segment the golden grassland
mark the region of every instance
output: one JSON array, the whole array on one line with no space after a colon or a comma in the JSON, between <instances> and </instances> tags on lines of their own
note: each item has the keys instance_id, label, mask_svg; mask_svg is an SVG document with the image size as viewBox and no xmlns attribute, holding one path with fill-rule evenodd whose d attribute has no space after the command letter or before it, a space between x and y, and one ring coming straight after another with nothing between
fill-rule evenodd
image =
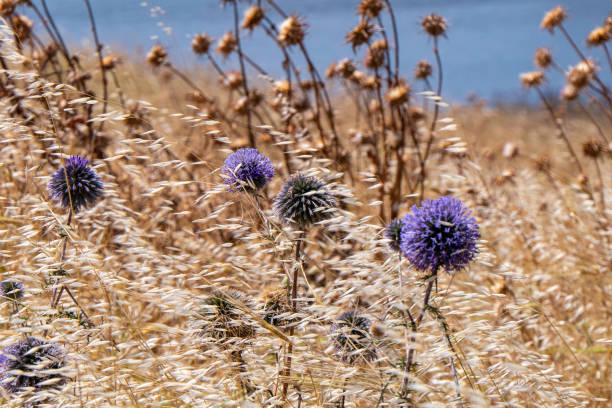
<instances>
[{"instance_id":1,"label":"golden grassland","mask_svg":"<svg viewBox=\"0 0 612 408\"><path fill-rule=\"evenodd\" d=\"M1 344L8 345L25 334L56 341L67 351L66 385L14 395L0 388L4 406L128 407L323 406L372 407L420 406L509 407L608 406L612 395L612 285L611 166L609 118L589 104L588 114L566 100L554 107L558 127L547 110L528 107L447 106L431 93L412 92L409 99L395 100L391 92L407 85L380 74L380 81L392 84L382 96L350 78L337 80L338 90L327 105L320 85L300 90L311 102L301 110L296 95L284 92L280 83L253 79L265 99L258 106L246 106L256 147L272 159L277 173L260 197L227 191L219 171L227 154L249 144L246 113L237 109L243 83L228 91L206 68L181 71L165 61L152 68L127 57L110 68L97 69L97 59L81 57L92 77L62 85L4 29L2 52L5 68L0 106L0 272L3 278L17 279L25 285L25 294L17 306L7 300L0 305ZM422 199L444 195L459 197L477 219L482 237L476 262L460 274L440 274L425 320L411 331L405 316L420 314L426 277L390 248L382 233L390 218L403 215ZM341 204L332 218L309 230L296 260L297 232L279 223L271 202L290 173L301 171L322 178ZM105 195L95 206L68 219L68 213L48 197L47 182L70 154L88 157L105 184ZM364 364L347 364L330 344L331 323L345 310L356 310L372 321L370 331L378 358ZM226 294L237 307L231 321L223 321L228 332L247 325L250 336L228 339L202 337L205 314L202 307L216 290ZM297 312L288 310L288 286L296 267L299 274ZM273 301L280 303L276 313L293 328L272 326L262 318ZM337 140L325 118L326 106L333 112ZM71 68L58 56L56 63L66 81ZM407 348L416 350L415 366L405 367ZM107 105L104 109L102 74L108 79ZM431 152L424 166L420 159L431 139ZM423 25L434 36L438 20Z\"/></svg>"}]
</instances>

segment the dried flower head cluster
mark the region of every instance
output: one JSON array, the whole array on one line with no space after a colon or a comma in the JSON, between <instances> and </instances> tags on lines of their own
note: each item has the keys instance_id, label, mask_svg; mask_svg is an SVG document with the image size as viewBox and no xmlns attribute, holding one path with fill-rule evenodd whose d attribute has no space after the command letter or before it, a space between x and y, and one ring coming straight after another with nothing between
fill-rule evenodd
<instances>
[{"instance_id":1,"label":"dried flower head cluster","mask_svg":"<svg viewBox=\"0 0 612 408\"><path fill-rule=\"evenodd\" d=\"M220 38L217 44L216 51L217 53L221 54L225 57L227 57L233 52L237 49L237 44L238 46L237 39L232 31L228 31Z\"/></svg>"},{"instance_id":2,"label":"dried flower head cluster","mask_svg":"<svg viewBox=\"0 0 612 408\"><path fill-rule=\"evenodd\" d=\"M591 158L596 159L602 155L607 149L607 145L598 139L592 139L583 143L583 152L586 156Z\"/></svg>"},{"instance_id":3,"label":"dried flower head cluster","mask_svg":"<svg viewBox=\"0 0 612 408\"><path fill-rule=\"evenodd\" d=\"M610 40L612 36L609 28L602 26L603 27L598 27L592 30L589 34L587 38L587 44L591 46L599 46L604 44Z\"/></svg>"},{"instance_id":4,"label":"dried flower head cluster","mask_svg":"<svg viewBox=\"0 0 612 408\"><path fill-rule=\"evenodd\" d=\"M244 16L241 26L242 28L250 30L254 30L260 23L264 17L265 13L263 9L257 5L253 5L246 10Z\"/></svg>"},{"instance_id":5,"label":"dried flower head cluster","mask_svg":"<svg viewBox=\"0 0 612 408\"><path fill-rule=\"evenodd\" d=\"M380 39L373 42L370 47L368 47L364 61L364 65L368 68L374 70L381 67L384 64L388 47L387 41L384 39Z\"/></svg>"},{"instance_id":6,"label":"dried flower head cluster","mask_svg":"<svg viewBox=\"0 0 612 408\"><path fill-rule=\"evenodd\" d=\"M409 92L409 87L406 85L399 85L390 89L386 95L387 101L393 106L398 106L404 104L408 102L410 93Z\"/></svg>"},{"instance_id":7,"label":"dried flower head cluster","mask_svg":"<svg viewBox=\"0 0 612 408\"><path fill-rule=\"evenodd\" d=\"M421 25L426 33L432 37L436 37L444 35L448 27L446 20L442 16L432 13L421 20Z\"/></svg>"},{"instance_id":8,"label":"dried flower head cluster","mask_svg":"<svg viewBox=\"0 0 612 408\"><path fill-rule=\"evenodd\" d=\"M158 67L165 63L167 56L167 51L163 46L159 44L155 44L148 53L146 57L147 62L154 67Z\"/></svg>"},{"instance_id":9,"label":"dried flower head cluster","mask_svg":"<svg viewBox=\"0 0 612 408\"><path fill-rule=\"evenodd\" d=\"M0 384L6 391L13 393L31 390L35 391L57 387L65 383L67 377L57 371L65 366L65 353L58 344L44 341L34 337L27 337L3 348L0 354Z\"/></svg>"},{"instance_id":10,"label":"dried flower head cluster","mask_svg":"<svg viewBox=\"0 0 612 408\"><path fill-rule=\"evenodd\" d=\"M374 25L367 20L363 20L347 34L346 39L346 43L351 44L354 51L360 46L369 42L372 37L374 33Z\"/></svg>"},{"instance_id":11,"label":"dried flower head cluster","mask_svg":"<svg viewBox=\"0 0 612 408\"><path fill-rule=\"evenodd\" d=\"M347 363L351 364L371 362L377 358L375 343L369 331L371 325L369 320L355 311L346 311L337 317L333 323L331 329L331 341L336 353L336 358Z\"/></svg>"},{"instance_id":12,"label":"dried flower head cluster","mask_svg":"<svg viewBox=\"0 0 612 408\"><path fill-rule=\"evenodd\" d=\"M562 24L564 20L568 17L566 10L561 6L557 6L551 10L546 13L542 20L540 25L541 29L546 29L553 34L554 28Z\"/></svg>"},{"instance_id":13,"label":"dried flower head cluster","mask_svg":"<svg viewBox=\"0 0 612 408\"><path fill-rule=\"evenodd\" d=\"M231 191L244 191L252 193L256 192L264 187L274 175L274 168L270 160L256 149L250 148L241 148L228 156L223 164L222 171L225 181Z\"/></svg>"},{"instance_id":14,"label":"dried flower head cluster","mask_svg":"<svg viewBox=\"0 0 612 408\"><path fill-rule=\"evenodd\" d=\"M545 48L537 48L536 53L534 57L534 64L538 67L544 69L548 67L552 62L552 55L549 49Z\"/></svg>"},{"instance_id":15,"label":"dried flower head cluster","mask_svg":"<svg viewBox=\"0 0 612 408\"><path fill-rule=\"evenodd\" d=\"M417 79L425 80L426 79L432 74L433 70L433 68L429 62L425 60L422 60L417 63L417 66L414 71L414 77Z\"/></svg>"},{"instance_id":16,"label":"dried flower head cluster","mask_svg":"<svg viewBox=\"0 0 612 408\"><path fill-rule=\"evenodd\" d=\"M304 38L306 29L306 25L300 18L295 15L291 15L284 20L281 24L279 28L279 33L277 37L278 41L282 44L286 46L292 46L300 44Z\"/></svg>"},{"instance_id":17,"label":"dried flower head cluster","mask_svg":"<svg viewBox=\"0 0 612 408\"><path fill-rule=\"evenodd\" d=\"M567 79L570 84L579 89L585 87L592 78L597 68L594 61L588 59L588 60L580 62L570 69L569 73L567 75Z\"/></svg>"},{"instance_id":18,"label":"dried flower head cluster","mask_svg":"<svg viewBox=\"0 0 612 408\"><path fill-rule=\"evenodd\" d=\"M520 80L524 87L537 87L541 85L544 81L544 76L543 72L539 71L531 71L533 72L522 73L520 76Z\"/></svg>"},{"instance_id":19,"label":"dried flower head cluster","mask_svg":"<svg viewBox=\"0 0 612 408\"><path fill-rule=\"evenodd\" d=\"M193 52L199 55L207 54L209 51L212 44L214 40L209 36L205 33L201 33L196 35L193 39L191 44Z\"/></svg>"},{"instance_id":20,"label":"dried flower head cluster","mask_svg":"<svg viewBox=\"0 0 612 408\"><path fill-rule=\"evenodd\" d=\"M479 228L474 217L463 205L461 201L453 197L444 196L434 200L426 199L419 207L413 206L411 212L404 217L402 229L400 247L404 255L418 270L434 272L444 268L447 272L463 270L478 253L477 242L480 237Z\"/></svg>"},{"instance_id":21,"label":"dried flower head cluster","mask_svg":"<svg viewBox=\"0 0 612 408\"><path fill-rule=\"evenodd\" d=\"M94 170L90 167L87 159L76 156L70 158L51 178L48 187L50 194L52 198L59 201L64 208L69 209L76 213L93 205L103 194L104 187L101 179Z\"/></svg>"},{"instance_id":22,"label":"dried flower head cluster","mask_svg":"<svg viewBox=\"0 0 612 408\"><path fill-rule=\"evenodd\" d=\"M336 199L327 188L323 182L314 176L309 176L301 174L295 174L287 180L274 200L274 208L277 215L283 222L297 227L301 229L305 229L311 225L330 218L333 214L333 210L336 206Z\"/></svg>"},{"instance_id":23,"label":"dried flower head cluster","mask_svg":"<svg viewBox=\"0 0 612 408\"><path fill-rule=\"evenodd\" d=\"M358 6L357 11L358 14L364 17L376 18L380 14L384 7L383 0L361 0Z\"/></svg>"}]
</instances>

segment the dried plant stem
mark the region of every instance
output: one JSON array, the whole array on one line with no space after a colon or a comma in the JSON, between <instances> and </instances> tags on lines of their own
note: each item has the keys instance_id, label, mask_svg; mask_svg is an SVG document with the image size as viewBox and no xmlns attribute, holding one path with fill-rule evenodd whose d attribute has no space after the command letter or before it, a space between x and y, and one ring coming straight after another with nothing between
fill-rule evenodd
<instances>
[{"instance_id":1,"label":"dried plant stem","mask_svg":"<svg viewBox=\"0 0 612 408\"><path fill-rule=\"evenodd\" d=\"M593 161L595 166L598 179L600 186L599 185L600 201L601 211L604 217L607 218L606 210L605 193L605 186L599 162L597 158L593 158Z\"/></svg>"},{"instance_id":2,"label":"dried plant stem","mask_svg":"<svg viewBox=\"0 0 612 408\"><path fill-rule=\"evenodd\" d=\"M391 4L389 0L384 0L387 7L391 20L394 39L395 63L395 83L397 83L399 79L399 39L397 27L393 10Z\"/></svg>"},{"instance_id":3,"label":"dried plant stem","mask_svg":"<svg viewBox=\"0 0 612 408\"><path fill-rule=\"evenodd\" d=\"M108 95L108 82L106 76L106 70L104 67L102 53L103 45L100 43L97 31L94 17L90 2L89 0L84 0L86 5L96 48L96 52L98 57L99 68L101 72L101 77L103 89L103 107L102 114L107 113ZM90 154L93 155L95 132L92 132L90 136ZM104 127L105 121L100 121L98 131L102 131Z\"/></svg>"},{"instance_id":4,"label":"dried plant stem","mask_svg":"<svg viewBox=\"0 0 612 408\"><path fill-rule=\"evenodd\" d=\"M612 75L612 57L608 48L606 44L604 42L603 47L606 57L610 69Z\"/></svg>"},{"instance_id":5,"label":"dried plant stem","mask_svg":"<svg viewBox=\"0 0 612 408\"><path fill-rule=\"evenodd\" d=\"M408 336L408 329L406 320L404 314L409 318L411 327L415 329L416 325L410 310L406 307L404 302L402 268L401 268L402 256L400 252L398 255L398 268L399 290L399 299L402 311L404 328L403 332L405 353L405 361L407 362L410 354L410 350ZM410 367L407 363L404 367L404 376L401 391L401 395L408 395L409 377Z\"/></svg>"}]
</instances>

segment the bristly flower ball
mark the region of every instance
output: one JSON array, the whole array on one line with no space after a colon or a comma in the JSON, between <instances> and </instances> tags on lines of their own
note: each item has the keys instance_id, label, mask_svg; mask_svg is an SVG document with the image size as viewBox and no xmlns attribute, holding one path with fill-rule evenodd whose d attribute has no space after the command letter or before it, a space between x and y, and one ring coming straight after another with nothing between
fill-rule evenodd
<instances>
[{"instance_id":1,"label":"bristly flower ball","mask_svg":"<svg viewBox=\"0 0 612 408\"><path fill-rule=\"evenodd\" d=\"M23 391L30 387L36 390L52 388L64 384L67 377L56 371L65 366L65 351L57 344L32 337L28 337L5 347L0 353L0 384L7 391L13 393Z\"/></svg>"},{"instance_id":2,"label":"bristly flower ball","mask_svg":"<svg viewBox=\"0 0 612 408\"><path fill-rule=\"evenodd\" d=\"M48 188L53 199L59 200L64 208L71 208L76 214L82 209L94 204L96 200L102 196L104 187L101 179L89 165L87 159L76 156L71 158L66 162L64 167L60 168L51 178Z\"/></svg>"},{"instance_id":3,"label":"bristly flower ball","mask_svg":"<svg viewBox=\"0 0 612 408\"><path fill-rule=\"evenodd\" d=\"M359 362L369 362L374 360L377 356L373 338L370 333L370 322L367 318L360 315L355 311L348 311L341 314L332 325L331 330L331 342L336 352L336 357L342 361L352 364Z\"/></svg>"},{"instance_id":4,"label":"bristly flower ball","mask_svg":"<svg viewBox=\"0 0 612 408\"><path fill-rule=\"evenodd\" d=\"M240 309L234 301L235 300L244 304L248 303L244 295L238 291L231 290L226 292L231 298L222 292L216 291L206 298L201 308L197 313L197 318L196 325L201 336L224 342L233 342L242 339L248 338L253 336L255 332L254 327L251 323L248 315Z\"/></svg>"},{"instance_id":5,"label":"bristly flower ball","mask_svg":"<svg viewBox=\"0 0 612 408\"><path fill-rule=\"evenodd\" d=\"M4 300L9 300L15 302L22 298L24 289L24 287L22 283L18 281L12 280L5 280L0 283L0 297Z\"/></svg>"},{"instance_id":6,"label":"bristly flower ball","mask_svg":"<svg viewBox=\"0 0 612 408\"><path fill-rule=\"evenodd\" d=\"M295 174L287 180L274 200L274 208L278 216L284 223L304 229L313 224L328 219L332 216L332 209L336 207L337 203L334 197L325 186L323 182L314 176L308 176L301 174Z\"/></svg>"},{"instance_id":7,"label":"bristly flower ball","mask_svg":"<svg viewBox=\"0 0 612 408\"><path fill-rule=\"evenodd\" d=\"M401 232L403 224L402 220L398 219L393 219L386 227L384 233L384 238L389 239L389 247L394 251L399 252L400 250L401 236Z\"/></svg>"},{"instance_id":8,"label":"bristly flower ball","mask_svg":"<svg viewBox=\"0 0 612 408\"><path fill-rule=\"evenodd\" d=\"M405 256L417 269L434 273L443 267L447 272L463 270L478 252L476 243L480 236L475 218L471 214L458 199L448 196L444 196L434 200L425 200L420 207L412 206L412 212L406 215L403 222L400 247Z\"/></svg>"},{"instance_id":9,"label":"bristly flower ball","mask_svg":"<svg viewBox=\"0 0 612 408\"><path fill-rule=\"evenodd\" d=\"M225 179L225 183L229 185L229 191L244 191L252 193L262 189L270 180L274 175L274 169L270 160L256 149L252 148L241 148L228 156L225 161L222 170Z\"/></svg>"}]
</instances>

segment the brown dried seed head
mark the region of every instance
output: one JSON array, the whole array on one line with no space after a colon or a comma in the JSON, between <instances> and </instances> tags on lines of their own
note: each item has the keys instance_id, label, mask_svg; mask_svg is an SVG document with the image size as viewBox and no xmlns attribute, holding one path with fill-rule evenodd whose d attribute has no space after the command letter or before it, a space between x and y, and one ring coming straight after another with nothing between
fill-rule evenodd
<instances>
[{"instance_id":1,"label":"brown dried seed head","mask_svg":"<svg viewBox=\"0 0 612 408\"><path fill-rule=\"evenodd\" d=\"M349 80L354 83L360 85L366 78L367 77L366 74L361 71L357 70L356 69L350 77Z\"/></svg>"},{"instance_id":2,"label":"brown dried seed head","mask_svg":"<svg viewBox=\"0 0 612 408\"><path fill-rule=\"evenodd\" d=\"M282 22L279 28L279 33L277 39L280 43L284 45L289 46L300 44L303 40L305 35L306 25L300 18L294 15L291 15Z\"/></svg>"},{"instance_id":3,"label":"brown dried seed head","mask_svg":"<svg viewBox=\"0 0 612 408\"><path fill-rule=\"evenodd\" d=\"M344 78L346 79L350 78L355 71L356 69L354 62L347 58L345 58L338 62L336 66L336 72Z\"/></svg>"},{"instance_id":4,"label":"brown dried seed head","mask_svg":"<svg viewBox=\"0 0 612 408\"><path fill-rule=\"evenodd\" d=\"M239 114L241 115L245 115L248 111L248 103L247 98L243 96L237 100L234 106L234 110Z\"/></svg>"},{"instance_id":5,"label":"brown dried seed head","mask_svg":"<svg viewBox=\"0 0 612 408\"><path fill-rule=\"evenodd\" d=\"M265 13L263 9L257 5L253 5L246 10L244 16L241 26L242 28L252 30L256 28L259 24L263 18Z\"/></svg>"},{"instance_id":6,"label":"brown dried seed head","mask_svg":"<svg viewBox=\"0 0 612 408\"><path fill-rule=\"evenodd\" d=\"M546 29L553 33L555 27L561 24L568 16L566 10L562 6L558 6L547 12L542 20L540 25L541 29Z\"/></svg>"},{"instance_id":7,"label":"brown dried seed head","mask_svg":"<svg viewBox=\"0 0 612 408\"><path fill-rule=\"evenodd\" d=\"M523 73L519 76L524 87L536 87L542 84L544 80L544 76L543 72L539 71L533 71L531 72Z\"/></svg>"},{"instance_id":8,"label":"brown dried seed head","mask_svg":"<svg viewBox=\"0 0 612 408\"><path fill-rule=\"evenodd\" d=\"M164 47L158 44L155 44L148 53L146 57L147 62L151 65L157 67L164 63L167 56L167 53Z\"/></svg>"},{"instance_id":9,"label":"brown dried seed head","mask_svg":"<svg viewBox=\"0 0 612 408\"><path fill-rule=\"evenodd\" d=\"M566 100L572 100L576 99L579 95L580 91L580 89L571 84L567 84L562 88L561 93L561 97Z\"/></svg>"},{"instance_id":10,"label":"brown dried seed head","mask_svg":"<svg viewBox=\"0 0 612 408\"><path fill-rule=\"evenodd\" d=\"M192 49L196 54L200 55L208 53L213 42L213 39L205 33L201 33L196 35L193 39L191 45Z\"/></svg>"},{"instance_id":11,"label":"brown dried seed head","mask_svg":"<svg viewBox=\"0 0 612 408\"><path fill-rule=\"evenodd\" d=\"M369 42L370 39L374 33L374 25L367 20L362 20L359 24L350 31L346 37L346 44L350 43L352 46L353 52L360 46Z\"/></svg>"},{"instance_id":12,"label":"brown dried seed head","mask_svg":"<svg viewBox=\"0 0 612 408\"><path fill-rule=\"evenodd\" d=\"M448 26L446 20L442 16L432 13L424 18L421 22L421 26L422 26L426 33L434 37L441 36L439 35L444 35L446 31Z\"/></svg>"},{"instance_id":13,"label":"brown dried seed head","mask_svg":"<svg viewBox=\"0 0 612 408\"><path fill-rule=\"evenodd\" d=\"M274 90L276 94L280 94L284 96L288 96L291 92L291 87L290 83L286 80L278 80L274 82Z\"/></svg>"},{"instance_id":14,"label":"brown dried seed head","mask_svg":"<svg viewBox=\"0 0 612 408\"><path fill-rule=\"evenodd\" d=\"M597 27L591 31L587 38L587 44L591 46L597 46L602 45L609 41L612 35L609 28L603 27Z\"/></svg>"},{"instance_id":15,"label":"brown dried seed head","mask_svg":"<svg viewBox=\"0 0 612 408\"><path fill-rule=\"evenodd\" d=\"M326 79L327 78L332 78L336 76L337 74L337 69L336 71L337 66L336 62L331 62L333 63L330 63L325 72Z\"/></svg>"},{"instance_id":16,"label":"brown dried seed head","mask_svg":"<svg viewBox=\"0 0 612 408\"><path fill-rule=\"evenodd\" d=\"M589 81L592 77L594 73L597 68L594 62L595 61L589 60L579 62L578 64L571 68L567 76L568 82L577 88L581 88L587 85Z\"/></svg>"},{"instance_id":17,"label":"brown dried seed head","mask_svg":"<svg viewBox=\"0 0 612 408\"><path fill-rule=\"evenodd\" d=\"M384 63L388 46L386 40L382 39L374 42L368 49L365 58L364 63L366 67L373 70L381 67Z\"/></svg>"},{"instance_id":18,"label":"brown dried seed head","mask_svg":"<svg viewBox=\"0 0 612 408\"><path fill-rule=\"evenodd\" d=\"M541 156L534 159L534 165L537 171L544 173L546 173L550 170L551 166L551 162L549 157L547 156Z\"/></svg>"},{"instance_id":19,"label":"brown dried seed head","mask_svg":"<svg viewBox=\"0 0 612 408\"><path fill-rule=\"evenodd\" d=\"M397 106L407 102L409 97L409 88L404 85L400 85L390 89L386 95L386 98L392 106Z\"/></svg>"},{"instance_id":20,"label":"brown dried seed head","mask_svg":"<svg viewBox=\"0 0 612 408\"><path fill-rule=\"evenodd\" d=\"M243 83L243 78L241 73L237 71L230 71L224 76L226 77L222 77L222 82L224 86L232 90L235 90L241 87Z\"/></svg>"},{"instance_id":21,"label":"brown dried seed head","mask_svg":"<svg viewBox=\"0 0 612 408\"><path fill-rule=\"evenodd\" d=\"M537 50L536 48L536 53L534 59L534 63L537 67L542 68L547 68L552 62L552 56L550 50L546 48L538 48Z\"/></svg>"},{"instance_id":22,"label":"brown dried seed head","mask_svg":"<svg viewBox=\"0 0 612 408\"><path fill-rule=\"evenodd\" d=\"M375 76L368 76L368 77L364 79L361 83L362 88L368 90L373 90L377 89L380 85L379 81L378 80Z\"/></svg>"},{"instance_id":23,"label":"brown dried seed head","mask_svg":"<svg viewBox=\"0 0 612 408\"><path fill-rule=\"evenodd\" d=\"M14 0L0 0L0 15L4 17L8 17L13 14L16 5Z\"/></svg>"},{"instance_id":24,"label":"brown dried seed head","mask_svg":"<svg viewBox=\"0 0 612 408\"><path fill-rule=\"evenodd\" d=\"M424 109L420 107L416 106L410 106L408 112L413 122L417 122L425 119L426 117L426 113Z\"/></svg>"},{"instance_id":25,"label":"brown dried seed head","mask_svg":"<svg viewBox=\"0 0 612 408\"><path fill-rule=\"evenodd\" d=\"M612 13L610 13L606 18L604 21L603 25L611 35L612 33Z\"/></svg>"},{"instance_id":26,"label":"brown dried seed head","mask_svg":"<svg viewBox=\"0 0 612 408\"><path fill-rule=\"evenodd\" d=\"M369 17L374 18L378 16L382 10L384 6L382 0L362 0L359 5L357 10L358 14L364 17Z\"/></svg>"},{"instance_id":27,"label":"brown dried seed head","mask_svg":"<svg viewBox=\"0 0 612 408\"><path fill-rule=\"evenodd\" d=\"M422 79L422 80L426 79L432 74L433 70L432 66L429 62L425 60L422 60L417 63L417 66L414 71L414 77L417 79Z\"/></svg>"},{"instance_id":28,"label":"brown dried seed head","mask_svg":"<svg viewBox=\"0 0 612 408\"><path fill-rule=\"evenodd\" d=\"M114 69L119 62L119 58L114 55L111 55L104 57L102 61L102 69L107 70L109 70Z\"/></svg>"},{"instance_id":29,"label":"brown dried seed head","mask_svg":"<svg viewBox=\"0 0 612 408\"><path fill-rule=\"evenodd\" d=\"M579 185L584 187L585 186L587 185L589 180L588 178L589 177L584 174L580 174L577 178L576 180Z\"/></svg>"},{"instance_id":30,"label":"brown dried seed head","mask_svg":"<svg viewBox=\"0 0 612 408\"><path fill-rule=\"evenodd\" d=\"M583 143L582 147L584 155L593 158L597 158L603 153L604 153L607 147L601 140L596 139L592 139Z\"/></svg>"},{"instance_id":31,"label":"brown dried seed head","mask_svg":"<svg viewBox=\"0 0 612 408\"><path fill-rule=\"evenodd\" d=\"M16 37L22 42L28 40L30 36L34 23L29 18L24 15L13 15L12 20L13 30Z\"/></svg>"},{"instance_id":32,"label":"brown dried seed head","mask_svg":"<svg viewBox=\"0 0 612 408\"><path fill-rule=\"evenodd\" d=\"M261 104L264 98L263 94L257 89L251 89L249 92L249 103L251 107L256 107Z\"/></svg>"},{"instance_id":33,"label":"brown dried seed head","mask_svg":"<svg viewBox=\"0 0 612 408\"><path fill-rule=\"evenodd\" d=\"M216 49L217 53L221 54L225 57L229 56L237 47L237 40L232 31L228 31L222 36L217 45Z\"/></svg>"}]
</instances>

